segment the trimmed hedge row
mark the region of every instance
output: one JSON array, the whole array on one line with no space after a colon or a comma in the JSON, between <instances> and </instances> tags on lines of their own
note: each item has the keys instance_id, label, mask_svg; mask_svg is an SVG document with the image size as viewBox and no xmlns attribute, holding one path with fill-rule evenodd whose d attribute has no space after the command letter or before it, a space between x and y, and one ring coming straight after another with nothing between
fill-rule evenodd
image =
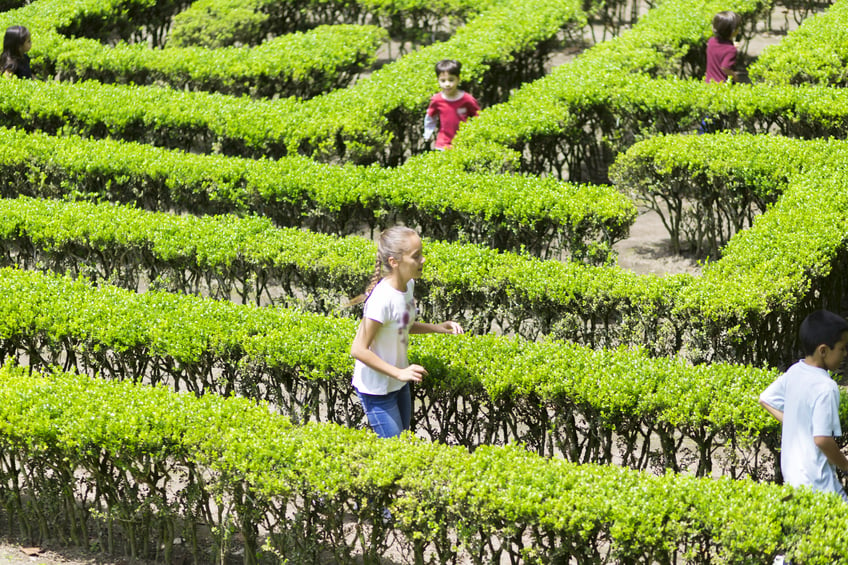
<instances>
[{"instance_id":1,"label":"trimmed hedge row","mask_svg":"<svg viewBox=\"0 0 848 565\"><path fill-rule=\"evenodd\" d=\"M431 65L443 58L460 58L463 62L463 78L480 101L487 105L507 98L512 88L543 73L547 50L551 49L563 27L583 26L586 20L576 0L546 0L529 5L523 0L508 0L490 9L456 32L449 41L423 48L384 67L352 87L302 102L291 99L256 101L197 92L178 92L159 88L106 85L86 81L76 84L29 81L4 81L0 86L0 117L9 123L46 131L76 132L93 137L109 136L204 152L213 151L253 157L265 156L276 157L297 152L321 158L397 164L413 151L422 151L423 111L437 86ZM36 51L34 65L40 64Z\"/></svg>"},{"instance_id":2,"label":"trimmed hedge row","mask_svg":"<svg viewBox=\"0 0 848 565\"><path fill-rule=\"evenodd\" d=\"M357 73L375 62L377 49L386 38L385 31L375 26L338 25L322 26L304 33L295 33L272 39L255 48L235 47L213 50L194 48L151 49L145 44L108 46L95 39L69 39L57 34L43 33L37 37L42 51L39 74L54 77L60 80L96 80L101 82L142 85L166 85L173 88L208 91L232 95L250 95L255 97L294 96L310 98L331 90L347 86Z\"/></svg>"},{"instance_id":3,"label":"trimmed hedge row","mask_svg":"<svg viewBox=\"0 0 848 565\"><path fill-rule=\"evenodd\" d=\"M777 424L756 403L757 394L777 376L776 372L729 364L691 365L674 358L652 358L641 349L592 350L566 342L547 340L539 342L496 336L414 336L409 361L425 366L430 373L424 384L415 387L417 428L435 440L469 446L521 441L543 455L563 454L569 461L619 463L637 468L692 469L707 476L715 468L733 476L770 477L776 472L772 453L777 446ZM19 360L25 356L33 369L61 362L66 370L71 368L109 378L170 384L177 390L204 393L236 394L266 400L297 421L318 419L353 425L362 423L363 416L349 384L353 363L348 350L358 322L277 308L261 308L153 291L141 295L109 286L95 288L85 281L5 268L0 271L0 339L3 354Z\"/></svg>"},{"instance_id":4,"label":"trimmed hedge row","mask_svg":"<svg viewBox=\"0 0 848 565\"><path fill-rule=\"evenodd\" d=\"M86 37L107 43L114 42L116 37L132 41L161 45L169 27L172 16L189 5L191 0L77 0L73 2L64 2L60 0L39 0L35 2L28 2L16 9L0 13L0 27L24 23L34 36L33 49L30 54L33 58L33 65L35 72L40 68L45 48L61 35L68 37Z\"/></svg>"},{"instance_id":5,"label":"trimmed hedge row","mask_svg":"<svg viewBox=\"0 0 848 565\"><path fill-rule=\"evenodd\" d=\"M799 28L790 33L779 43L767 47L755 63L750 66L749 75L753 80L766 82L772 84L793 84L812 83L843 87L848 85L845 68L848 63L848 2L836 1L826 12L805 19Z\"/></svg>"},{"instance_id":6,"label":"trimmed hedge row","mask_svg":"<svg viewBox=\"0 0 848 565\"><path fill-rule=\"evenodd\" d=\"M634 195L660 215L671 239L672 248L677 251L686 248L701 256L710 255L716 256L735 233L752 225L755 215L762 213L778 199L790 181L822 166L827 167L832 155L844 151L844 143L829 141L802 141L778 136L715 134L704 136L678 135L659 135L639 142L620 155L610 169L610 176L617 187Z\"/></svg>"},{"instance_id":7,"label":"trimmed hedge row","mask_svg":"<svg viewBox=\"0 0 848 565\"><path fill-rule=\"evenodd\" d=\"M497 320L511 320L516 331L531 338L541 332L595 346L613 346L623 343L645 343L656 354L678 352L695 361L740 360L751 363L784 366L795 358L795 329L806 311L826 305L835 306L843 285L842 251L838 215L843 213L839 199L826 202L829 192L844 184L840 177L807 183L800 188L801 202L817 202L837 215L835 224L822 233L825 240L809 250L797 249L798 231L774 235L759 231L753 240L744 231L735 238L749 243L732 245L734 250L718 262L706 264L704 277L639 277L612 267L586 269L555 263L519 261L470 246L457 246L448 253L466 264L461 270L448 264L434 270L444 277L444 295L436 284L430 290L433 317L466 316L458 310L470 303L453 299L454 289L470 292L469 301L492 301L477 329L483 331ZM788 210L780 201L758 221L775 214L776 225L792 225L813 235L817 228L795 215L811 214L811 204ZM18 183L10 193L46 182L47 186L61 187L61 182L45 181L47 174L23 174L12 169L5 177ZM80 156L67 161L87 164L96 176L91 149L82 143L76 146ZM714 139L707 136L690 136L686 143L703 143L702 149L692 148L707 156ZM761 147L764 155L770 154L764 140L750 143L752 147ZM37 153L18 144L23 156ZM153 160L142 161L151 175ZM838 153L833 153L834 168L839 169ZM60 153L51 150L46 153L58 160ZM104 178L90 184L99 190ZM169 172L170 180L177 182L181 177ZM780 276L769 270L780 264ZM786 248L777 255L778 242ZM744 172L744 159L736 169ZM2 153L14 156L13 149Z\"/></svg>"},{"instance_id":8,"label":"trimmed hedge row","mask_svg":"<svg viewBox=\"0 0 848 565\"><path fill-rule=\"evenodd\" d=\"M377 246L370 240L354 236L343 238L295 229L277 229L267 219L254 217L174 215L105 204L21 198L0 200L0 255L5 265L38 266L109 282L132 290L142 290L151 284L157 288L249 303L296 306L324 313L344 314L343 304L362 291L371 275ZM471 333L486 333L497 327L501 332L516 333L533 340L575 318L580 326L604 312L612 318L621 302L640 303L643 308L669 309L670 281L648 278L641 284L641 297L635 295L634 276L602 266L591 273L609 280L605 287L592 289L579 281L591 275L573 264L540 260L523 255L504 253L469 244L426 241L427 269L418 284L420 310L431 319L455 319ZM605 344L587 329L580 341ZM639 322L631 320L629 332L639 332ZM601 303L601 293L606 293L606 304ZM654 332L642 329L647 338Z\"/></svg>"},{"instance_id":9,"label":"trimmed hedge row","mask_svg":"<svg viewBox=\"0 0 848 565\"><path fill-rule=\"evenodd\" d=\"M465 21L497 4L497 0L466 0L411 1L383 0L331 1L312 0L305 2L270 0L199 0L175 17L168 41L168 45L218 48L235 44L259 44L269 34L289 33L319 24L372 24L387 30L395 41L410 42L413 46L432 43L434 38L443 34L445 20L453 24Z\"/></svg>"},{"instance_id":10,"label":"trimmed hedge row","mask_svg":"<svg viewBox=\"0 0 848 565\"><path fill-rule=\"evenodd\" d=\"M396 169L325 165L300 156L271 161L196 155L130 143L86 140L74 136L57 137L0 128L0 169L4 180L1 193L6 197L19 195L81 197L137 204L147 209L184 211L198 214L237 212L262 214L282 226L306 227L318 231L342 234L359 233L365 224L373 231L402 222L419 227L428 236L444 240L463 239L504 249L522 249L542 257L565 250L573 259L602 262L608 257L611 245L625 237L636 211L630 200L611 187L569 185L552 179L489 173L468 173L438 165L440 155L433 153L412 160L403 167Z\"/></svg>"},{"instance_id":11,"label":"trimmed hedge row","mask_svg":"<svg viewBox=\"0 0 848 565\"><path fill-rule=\"evenodd\" d=\"M812 310L823 308L839 311L846 291L848 261L847 246L848 199L842 194L846 179L841 173L823 172L794 183L768 212L757 218L752 227L736 235L723 250L722 260L707 264L697 284L683 289L678 305L681 309L709 314L712 347L721 350L735 349L739 360L783 366L795 360L794 352L799 350L796 332L803 318Z\"/></svg>"},{"instance_id":12,"label":"trimmed hedge row","mask_svg":"<svg viewBox=\"0 0 848 565\"><path fill-rule=\"evenodd\" d=\"M109 2L84 1L70 4L56 0L42 0L18 10L3 14L0 19L10 25L24 21L37 39L32 55L34 68L39 76L79 80L91 79L138 84L166 84L173 87L215 91L237 95L249 93L258 96L287 95L310 96L348 84L353 75L374 62L376 49L386 37L385 32L374 26L325 26L308 32L274 39L255 49L235 48L212 51L201 49L150 49L149 44L158 45L163 42L172 15L186 4L180 1L154 2L147 0L113 0ZM115 44L115 36L140 43L133 45Z\"/></svg>"},{"instance_id":13,"label":"trimmed hedge row","mask_svg":"<svg viewBox=\"0 0 848 565\"><path fill-rule=\"evenodd\" d=\"M535 113L541 118L524 117L532 98L530 87L523 89L507 104L491 108L468 126L468 137L458 134L454 146L457 151L477 151L478 142L486 147L502 143L511 149L503 151L505 161L518 162L518 169L529 174L553 173L573 181L609 182L608 167L619 152L623 152L638 138L659 134L694 133L699 123L707 116L718 117L725 130L788 136L800 138L829 137L844 139L848 121L845 110L848 98L844 89L813 85L787 86L756 84L708 84L699 80L653 79L645 75L635 75L627 79L612 78L592 84L582 83L574 77L556 95L540 83L533 104ZM504 124L521 124L507 130ZM555 123L549 116L557 116Z\"/></svg>"},{"instance_id":14,"label":"trimmed hedge row","mask_svg":"<svg viewBox=\"0 0 848 565\"><path fill-rule=\"evenodd\" d=\"M829 8L834 4L834 0L780 0L773 5L783 7L784 26L783 31L789 32L789 13L791 13L793 21L800 26L807 18L818 15Z\"/></svg>"},{"instance_id":15,"label":"trimmed hedge row","mask_svg":"<svg viewBox=\"0 0 848 565\"><path fill-rule=\"evenodd\" d=\"M472 452L410 438L381 440L371 433L330 425L292 426L288 421L242 399L173 394L162 388L96 380L62 373L40 376L6 365L0 371L0 442L6 455L0 463L0 475L10 490L3 504L10 521L34 540L45 539L46 529L85 547L95 538L111 553L118 549L112 540L122 536L131 556L170 560L175 536L184 536L196 561L214 558L199 550L197 522L208 522L218 559L233 549L232 535L242 534L246 564L257 563L261 557L302 563L325 562L329 551L335 563L359 563L356 553L378 560L393 539L403 554L448 563L464 557L493 563L505 559L527 563L550 563L576 559L597 562L769 562L778 552L805 564L831 564L848 553L847 525L842 501L835 496L724 478L718 480L671 474L652 476L612 466L578 465L536 457L517 447L481 447ZM348 520L355 524L356 535L348 535ZM392 519L380 519L388 507Z\"/></svg>"},{"instance_id":16,"label":"trimmed hedge row","mask_svg":"<svg viewBox=\"0 0 848 565\"><path fill-rule=\"evenodd\" d=\"M508 146L523 170L535 174L554 173L563 178L606 182L606 170L616 154L633 143L635 136L646 136L653 132L679 132L679 112L684 112L684 128L691 129L704 117L702 97L710 91L703 82L704 46L711 33L710 22L715 12L731 9L742 15L744 21L755 21L766 5L758 0L742 0L730 3L701 0L672 0L653 8L628 32L585 51L570 64L557 67L544 78L523 86L505 103L488 109L459 132L454 144L457 150L482 144ZM752 95L743 99L753 113L760 113L766 120L780 121L784 108L776 107L771 96L762 100ZM669 91L671 82L659 83L652 79L671 76L698 77L688 92ZM665 93L667 100L665 107L658 107L657 99ZM723 112L723 102L720 98L712 114ZM711 90L724 97L723 88Z\"/></svg>"},{"instance_id":17,"label":"trimmed hedge row","mask_svg":"<svg viewBox=\"0 0 848 565\"><path fill-rule=\"evenodd\" d=\"M848 153L845 142L788 140L773 136L723 135L715 136L683 136L635 144L632 155L621 157L617 175L635 189L640 185L660 193L674 193L680 186L684 193L696 194L704 184L721 183L739 188L740 193L767 195L782 193L769 210L754 220L753 226L735 235L723 250L721 260L705 264L703 275L682 289L675 300L675 311L696 323L701 319L706 347L747 362L784 366L794 360L792 352L796 351L796 329L807 312L824 306L838 311L846 289L848 200L843 189ZM685 161L666 152L667 144L686 151Z\"/></svg>"}]
</instances>

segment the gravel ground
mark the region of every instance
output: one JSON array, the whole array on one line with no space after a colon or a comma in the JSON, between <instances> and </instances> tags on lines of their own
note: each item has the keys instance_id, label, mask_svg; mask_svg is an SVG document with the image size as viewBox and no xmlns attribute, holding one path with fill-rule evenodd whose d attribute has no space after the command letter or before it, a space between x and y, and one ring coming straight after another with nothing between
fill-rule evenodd
<instances>
[{"instance_id":1,"label":"gravel ground","mask_svg":"<svg viewBox=\"0 0 848 565\"><path fill-rule=\"evenodd\" d=\"M102 559L84 555L78 550L61 550L62 553L19 545L3 540L0 544L0 565L122 565L130 565L129 561L124 560Z\"/></svg>"}]
</instances>

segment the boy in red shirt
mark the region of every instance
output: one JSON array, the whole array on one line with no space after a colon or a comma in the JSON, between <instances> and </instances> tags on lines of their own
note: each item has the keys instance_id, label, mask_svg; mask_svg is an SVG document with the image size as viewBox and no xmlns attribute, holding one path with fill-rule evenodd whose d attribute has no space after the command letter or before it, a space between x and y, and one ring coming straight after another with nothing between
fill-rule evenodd
<instances>
[{"instance_id":1,"label":"boy in red shirt","mask_svg":"<svg viewBox=\"0 0 848 565\"><path fill-rule=\"evenodd\" d=\"M442 150L450 148L451 142L457 131L460 123L478 114L480 107L476 99L466 92L459 90L461 63L454 60L441 60L434 67L441 91L431 98L425 117L424 139L428 142L436 130L438 121L438 132L435 143L435 149Z\"/></svg>"}]
</instances>

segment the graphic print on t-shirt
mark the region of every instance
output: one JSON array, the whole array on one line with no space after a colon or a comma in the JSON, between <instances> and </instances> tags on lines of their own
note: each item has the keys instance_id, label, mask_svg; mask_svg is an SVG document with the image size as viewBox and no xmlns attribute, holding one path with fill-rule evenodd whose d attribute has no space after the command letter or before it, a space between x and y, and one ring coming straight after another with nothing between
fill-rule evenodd
<instances>
[{"instance_id":1,"label":"graphic print on t-shirt","mask_svg":"<svg viewBox=\"0 0 848 565\"><path fill-rule=\"evenodd\" d=\"M414 298L411 298L406 304L405 310L402 315L400 323L398 327L398 332L401 342L404 346L408 346L408 329L414 316L416 306Z\"/></svg>"}]
</instances>

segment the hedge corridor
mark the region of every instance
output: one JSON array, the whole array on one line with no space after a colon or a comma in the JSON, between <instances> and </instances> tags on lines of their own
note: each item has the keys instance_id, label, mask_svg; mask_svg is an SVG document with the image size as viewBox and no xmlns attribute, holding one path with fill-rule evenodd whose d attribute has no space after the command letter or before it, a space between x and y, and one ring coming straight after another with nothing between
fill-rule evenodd
<instances>
[{"instance_id":1,"label":"hedge corridor","mask_svg":"<svg viewBox=\"0 0 848 565\"><path fill-rule=\"evenodd\" d=\"M846 176L843 14L848 3L682 0L649 3L554 0L419 1L219 0L0 1L2 27L24 23L33 33L33 81L0 80L0 340L7 363L0 371L0 531L37 543L54 541L159 561L229 562L240 552L245 563L378 562L389 549L416 563L763 563L784 552L795 563L846 562L845 512L833 498L779 486L779 428L756 404L756 394L798 356L796 329L806 313L822 307L843 311L846 276ZM459 319L470 334L454 341L431 336L414 339L410 356L430 369L431 379L415 389L415 425L420 437L378 442L367 430L349 383L352 362L347 352L360 310L341 307L369 276L376 232L401 221L423 234L429 264L416 291L424 320ZM701 80L711 16L727 8L742 14L742 59L753 36L771 28L780 9L801 24L750 66L751 84L707 85ZM699 275L637 276L618 267L613 246L627 237L639 203L661 214L673 248L703 258ZM436 88L431 65L443 57L463 60L463 86L484 102L482 114L463 125L450 152L430 152L421 138L423 111ZM726 132L692 135L706 115L720 116ZM574 59L550 69L553 52L576 51Z\"/></svg>"}]
</instances>

